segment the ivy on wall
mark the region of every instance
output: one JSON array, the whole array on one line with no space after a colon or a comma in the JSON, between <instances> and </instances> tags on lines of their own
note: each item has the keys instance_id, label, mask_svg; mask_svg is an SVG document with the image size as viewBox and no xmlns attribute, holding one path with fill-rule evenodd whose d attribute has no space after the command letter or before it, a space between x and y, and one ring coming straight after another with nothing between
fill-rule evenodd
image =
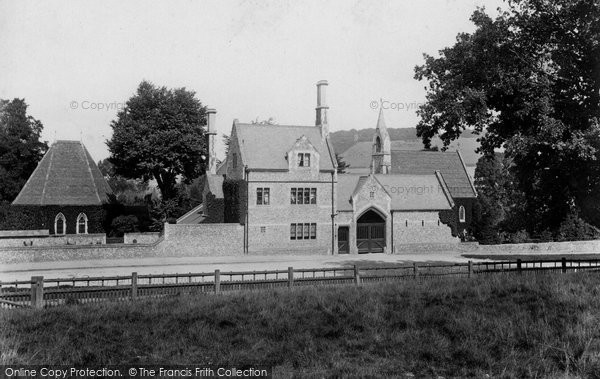
<instances>
[{"instance_id":1,"label":"ivy on wall","mask_svg":"<svg viewBox=\"0 0 600 379\"><path fill-rule=\"evenodd\" d=\"M245 180L239 179L225 179L223 182L224 204L224 223L238 223L243 224L245 221L247 194L247 184Z\"/></svg>"},{"instance_id":2,"label":"ivy on wall","mask_svg":"<svg viewBox=\"0 0 600 379\"><path fill-rule=\"evenodd\" d=\"M29 205L8 205L0 205L0 230L29 230L48 229L51 234L55 234L54 225L55 218L58 213L62 213L65 217L66 221L66 234L76 234L76 228L77 218L80 213L85 213L88 219L88 233L109 233L112 220L121 215L135 215L139 221L139 229L146 232L147 228L151 221L148 210L146 206L126 206L118 204L94 205L84 205L80 206L66 205L47 205L43 206Z\"/></svg>"},{"instance_id":3,"label":"ivy on wall","mask_svg":"<svg viewBox=\"0 0 600 379\"><path fill-rule=\"evenodd\" d=\"M0 208L0 230L25 230L48 229L51 234L55 234L54 227L55 218L58 213L62 213L65 217L66 221L66 234L76 234L76 228L77 218L80 213L85 213L88 219L88 233L104 233L103 223L106 217L106 213L102 206L92 205L75 206L47 205L43 206L27 205L2 205Z\"/></svg>"}]
</instances>

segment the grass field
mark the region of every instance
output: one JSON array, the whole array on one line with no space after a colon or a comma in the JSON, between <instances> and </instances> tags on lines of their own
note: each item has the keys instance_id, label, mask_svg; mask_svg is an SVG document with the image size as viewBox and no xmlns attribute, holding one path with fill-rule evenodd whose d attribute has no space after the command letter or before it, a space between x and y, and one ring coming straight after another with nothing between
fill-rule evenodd
<instances>
[{"instance_id":1,"label":"grass field","mask_svg":"<svg viewBox=\"0 0 600 379\"><path fill-rule=\"evenodd\" d=\"M441 377L600 377L600 275L580 274L521 276L497 275L467 279L448 279L357 287L310 288L213 296L181 297L165 300L64 307L42 310L5 310L0 312L0 364L72 364L81 365L132 364L204 364L241 366L247 364L272 366L276 377L306 376Z\"/></svg>"}]
</instances>

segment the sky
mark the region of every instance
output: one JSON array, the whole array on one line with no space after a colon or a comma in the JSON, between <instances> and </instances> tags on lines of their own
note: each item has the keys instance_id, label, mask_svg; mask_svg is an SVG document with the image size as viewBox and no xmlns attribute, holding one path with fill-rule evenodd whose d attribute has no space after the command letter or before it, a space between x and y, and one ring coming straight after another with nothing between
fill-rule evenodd
<instances>
[{"instance_id":1,"label":"sky","mask_svg":"<svg viewBox=\"0 0 600 379\"><path fill-rule=\"evenodd\" d=\"M278 124L313 125L315 121L316 83L320 80L328 80L329 125L332 131L375 127L379 109L383 105L388 128L413 127L419 122L415 110L425 99L424 83L414 79L414 66L423 64L423 53L438 56L438 50L453 45L457 34L475 30L469 19L475 8L484 6L493 16L499 6L506 7L501 0L415 0L256 1L252 0L90 1L0 1L0 99L24 98L29 105L28 113L44 124L43 139L49 142L59 139L82 140L96 161L109 156L105 142L112 134L111 122L143 79L160 86L191 89L203 104L217 109L218 155L222 157L221 135L230 133L233 119L243 122L273 118Z\"/></svg>"}]
</instances>

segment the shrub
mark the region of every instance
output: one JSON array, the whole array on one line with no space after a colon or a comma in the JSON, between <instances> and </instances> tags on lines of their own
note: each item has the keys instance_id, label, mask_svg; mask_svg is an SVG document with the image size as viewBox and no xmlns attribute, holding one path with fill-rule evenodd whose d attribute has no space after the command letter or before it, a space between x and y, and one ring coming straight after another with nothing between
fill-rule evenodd
<instances>
[{"instance_id":1,"label":"shrub","mask_svg":"<svg viewBox=\"0 0 600 379\"><path fill-rule=\"evenodd\" d=\"M586 240L600 238L600 230L584 221L576 214L570 213L561 224L557 233L557 240L561 241L570 240Z\"/></svg>"},{"instance_id":2,"label":"shrub","mask_svg":"<svg viewBox=\"0 0 600 379\"><path fill-rule=\"evenodd\" d=\"M111 223L111 236L118 237L122 237L125 233L130 232L134 232L139 231L139 222L137 217L133 215L129 215L125 216L119 216L113 219Z\"/></svg>"}]
</instances>

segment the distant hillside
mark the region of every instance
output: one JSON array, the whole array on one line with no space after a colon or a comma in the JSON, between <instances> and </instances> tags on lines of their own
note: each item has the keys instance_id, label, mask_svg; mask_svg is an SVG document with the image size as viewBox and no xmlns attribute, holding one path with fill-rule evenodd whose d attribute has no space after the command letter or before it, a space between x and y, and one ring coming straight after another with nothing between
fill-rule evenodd
<instances>
[{"instance_id":1,"label":"distant hillside","mask_svg":"<svg viewBox=\"0 0 600 379\"><path fill-rule=\"evenodd\" d=\"M343 153L358 142L372 141L375 129L373 128L357 130L355 129L349 130L343 130L332 133L330 135L335 151L339 153ZM413 144L418 143L422 146L421 139L416 136L416 128L388 128L388 132L392 141L404 141ZM478 137L473 135L471 131L464 131L460 139L470 139ZM437 145L442 146L440 139L434 139L432 145Z\"/></svg>"}]
</instances>

